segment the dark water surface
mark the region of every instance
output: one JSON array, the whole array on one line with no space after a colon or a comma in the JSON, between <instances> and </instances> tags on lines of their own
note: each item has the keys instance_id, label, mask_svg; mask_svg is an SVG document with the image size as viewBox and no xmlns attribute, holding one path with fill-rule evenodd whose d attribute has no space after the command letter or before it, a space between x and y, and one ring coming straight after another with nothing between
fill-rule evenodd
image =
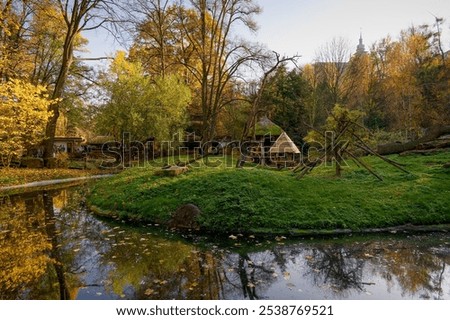
<instances>
[{"instance_id":1,"label":"dark water surface","mask_svg":"<svg viewBox=\"0 0 450 320\"><path fill-rule=\"evenodd\" d=\"M281 237L256 238L252 236L233 235L230 239L185 238L153 226L130 226L120 221L103 220L91 214L84 206L85 185L53 191L44 191L13 196L0 196L0 299L450 299L450 237L449 233L356 236L322 239L285 239Z\"/></svg>"}]
</instances>

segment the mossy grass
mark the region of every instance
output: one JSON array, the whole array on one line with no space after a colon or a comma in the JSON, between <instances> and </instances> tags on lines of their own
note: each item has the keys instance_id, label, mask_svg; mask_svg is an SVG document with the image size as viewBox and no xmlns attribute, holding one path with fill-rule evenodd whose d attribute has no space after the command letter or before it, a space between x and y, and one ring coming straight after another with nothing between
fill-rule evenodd
<instances>
[{"instance_id":1,"label":"mossy grass","mask_svg":"<svg viewBox=\"0 0 450 320\"><path fill-rule=\"evenodd\" d=\"M340 179L333 176L334 170L332 166L323 166L316 169L309 175L299 180L288 170L279 171L256 167L236 169L229 165L192 167L186 174L175 177L162 177L154 175L155 167L150 166L128 169L114 177L94 182L88 198L88 203L114 216L135 220L165 224L179 206L189 203L197 205L202 212L199 222L203 230L218 233L242 232L275 233L295 233L302 234L303 230L320 230L324 232L340 229L356 231L368 228L383 228L404 225L430 225L450 223L450 170L442 166L450 160L450 152L445 152L430 156L390 156L394 160L403 163L411 174L406 174L375 157L366 157L362 159L383 177L385 181L379 181L363 168L358 167L349 160ZM224 159L210 158L210 162L218 164Z\"/></svg>"}]
</instances>

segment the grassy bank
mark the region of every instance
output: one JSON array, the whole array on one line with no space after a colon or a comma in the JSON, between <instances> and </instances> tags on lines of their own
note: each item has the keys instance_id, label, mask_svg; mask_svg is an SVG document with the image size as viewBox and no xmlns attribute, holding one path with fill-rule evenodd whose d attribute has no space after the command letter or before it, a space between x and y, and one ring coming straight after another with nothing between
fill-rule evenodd
<instances>
[{"instance_id":1,"label":"grassy bank","mask_svg":"<svg viewBox=\"0 0 450 320\"><path fill-rule=\"evenodd\" d=\"M215 232L286 232L316 229L324 230L343 229L359 230L365 228L381 228L406 224L425 225L450 223L450 169L443 168L443 164L450 161L450 152L429 156L391 157L404 164L412 174L405 174L375 157L370 157L363 159L385 178L383 182L378 181L366 171L349 162L340 180L333 177L333 168L322 167L314 170L312 174L300 180L295 179L289 171L278 171L254 168L239 169L219 167L215 168L196 168L179 177L159 177L154 175L154 167L129 169L112 178L95 182L88 199L89 203L109 214L136 220L163 223L167 222L177 207L189 203L197 205L203 213L199 221L204 229Z\"/></svg>"}]
</instances>

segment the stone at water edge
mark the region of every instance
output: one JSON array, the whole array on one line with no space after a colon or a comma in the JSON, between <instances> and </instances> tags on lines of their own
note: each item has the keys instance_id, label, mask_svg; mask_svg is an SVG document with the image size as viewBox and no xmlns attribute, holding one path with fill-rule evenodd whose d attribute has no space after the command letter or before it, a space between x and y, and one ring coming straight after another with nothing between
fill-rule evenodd
<instances>
[{"instance_id":1,"label":"stone at water edge","mask_svg":"<svg viewBox=\"0 0 450 320\"><path fill-rule=\"evenodd\" d=\"M170 228L179 229L186 229L199 230L200 227L197 221L198 217L201 213L200 209L196 206L192 204L187 204L180 207L173 213L168 225Z\"/></svg>"}]
</instances>

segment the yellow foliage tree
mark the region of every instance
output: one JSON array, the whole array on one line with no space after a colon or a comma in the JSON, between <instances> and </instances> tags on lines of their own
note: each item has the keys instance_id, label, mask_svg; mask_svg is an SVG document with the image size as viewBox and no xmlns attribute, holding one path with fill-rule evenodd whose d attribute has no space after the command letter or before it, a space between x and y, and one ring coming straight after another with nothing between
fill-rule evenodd
<instances>
[{"instance_id":1,"label":"yellow foliage tree","mask_svg":"<svg viewBox=\"0 0 450 320\"><path fill-rule=\"evenodd\" d=\"M44 86L36 86L26 82L18 80L12 80L0 84L0 159L3 165L8 167L14 157L20 157L27 147L40 143L44 137L46 124L51 114L48 110L49 106L56 101L49 100Z\"/></svg>"}]
</instances>

